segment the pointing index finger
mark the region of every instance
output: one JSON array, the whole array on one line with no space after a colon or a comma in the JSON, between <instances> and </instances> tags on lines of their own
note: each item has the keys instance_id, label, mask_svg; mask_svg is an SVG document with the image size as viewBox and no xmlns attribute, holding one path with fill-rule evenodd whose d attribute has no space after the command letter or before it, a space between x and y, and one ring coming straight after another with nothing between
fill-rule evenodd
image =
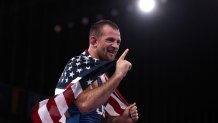
<instances>
[{"instance_id":1,"label":"pointing index finger","mask_svg":"<svg viewBox=\"0 0 218 123\"><path fill-rule=\"evenodd\" d=\"M119 58L120 59L124 60L126 56L129 51L129 49L126 49L123 53Z\"/></svg>"}]
</instances>

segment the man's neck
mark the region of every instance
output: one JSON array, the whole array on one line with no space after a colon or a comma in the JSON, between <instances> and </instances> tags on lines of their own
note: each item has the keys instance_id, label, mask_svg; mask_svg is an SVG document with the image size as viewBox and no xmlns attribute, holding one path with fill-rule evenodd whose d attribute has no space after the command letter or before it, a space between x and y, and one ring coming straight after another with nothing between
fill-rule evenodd
<instances>
[{"instance_id":1,"label":"man's neck","mask_svg":"<svg viewBox=\"0 0 218 123\"><path fill-rule=\"evenodd\" d=\"M89 47L88 52L92 57L93 58L100 59L97 57L96 50L94 49L90 48Z\"/></svg>"}]
</instances>

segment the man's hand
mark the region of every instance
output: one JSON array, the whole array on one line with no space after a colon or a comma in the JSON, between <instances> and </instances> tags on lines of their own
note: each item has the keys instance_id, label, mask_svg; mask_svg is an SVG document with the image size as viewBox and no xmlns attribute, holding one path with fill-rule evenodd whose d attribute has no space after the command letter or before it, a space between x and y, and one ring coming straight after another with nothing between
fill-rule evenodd
<instances>
[{"instance_id":1,"label":"man's hand","mask_svg":"<svg viewBox=\"0 0 218 123\"><path fill-rule=\"evenodd\" d=\"M122 115L118 116L112 116L106 115L106 117L103 122L104 123L133 123L137 121L138 121L138 113L136 103L134 103L132 104L127 107L126 108L123 113Z\"/></svg>"},{"instance_id":2,"label":"man's hand","mask_svg":"<svg viewBox=\"0 0 218 123\"><path fill-rule=\"evenodd\" d=\"M133 123L137 121L139 117L138 118L138 113L136 103L134 103L132 104L126 108L124 112L121 116L123 120L123 123L125 122L126 123Z\"/></svg>"},{"instance_id":3,"label":"man's hand","mask_svg":"<svg viewBox=\"0 0 218 123\"><path fill-rule=\"evenodd\" d=\"M126 49L123 53L119 58L117 61L116 66L116 72L115 70L116 75L121 76L119 77L124 78L129 70L131 69L132 65L129 61L125 60L125 58L129 50L130 49Z\"/></svg>"}]
</instances>

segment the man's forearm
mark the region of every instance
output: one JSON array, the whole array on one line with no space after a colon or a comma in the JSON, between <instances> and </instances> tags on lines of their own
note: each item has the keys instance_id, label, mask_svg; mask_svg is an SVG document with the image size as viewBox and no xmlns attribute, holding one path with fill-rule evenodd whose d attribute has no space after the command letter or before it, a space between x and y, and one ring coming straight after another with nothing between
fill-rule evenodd
<instances>
[{"instance_id":1,"label":"man's forearm","mask_svg":"<svg viewBox=\"0 0 218 123\"><path fill-rule=\"evenodd\" d=\"M122 78L115 75L113 75L106 83L99 87L92 89L86 90L82 93L79 96L76 101L76 103L80 111L84 113L87 112L91 111L96 108L100 106L106 102L110 96L112 92L116 89L122 79Z\"/></svg>"},{"instance_id":2,"label":"man's forearm","mask_svg":"<svg viewBox=\"0 0 218 123\"><path fill-rule=\"evenodd\" d=\"M122 118L124 117L118 116L106 116L106 117L103 122L104 123L126 123L126 121Z\"/></svg>"}]
</instances>

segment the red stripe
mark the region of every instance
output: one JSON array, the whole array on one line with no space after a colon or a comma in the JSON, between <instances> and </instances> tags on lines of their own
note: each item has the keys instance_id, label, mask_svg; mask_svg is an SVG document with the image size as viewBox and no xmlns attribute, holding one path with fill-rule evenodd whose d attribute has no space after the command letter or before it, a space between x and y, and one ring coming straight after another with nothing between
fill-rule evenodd
<instances>
[{"instance_id":1,"label":"red stripe","mask_svg":"<svg viewBox=\"0 0 218 123\"><path fill-rule=\"evenodd\" d=\"M47 106L46 104L49 113L54 123L59 123L59 121L61 117L61 116L58 109L54 99L56 97L54 96L52 97L48 100Z\"/></svg>"},{"instance_id":2,"label":"red stripe","mask_svg":"<svg viewBox=\"0 0 218 123\"><path fill-rule=\"evenodd\" d=\"M64 95L67 105L69 106L67 107L70 107L75 99L74 94L71 88L68 89L63 92L63 96Z\"/></svg>"},{"instance_id":3,"label":"red stripe","mask_svg":"<svg viewBox=\"0 0 218 123\"><path fill-rule=\"evenodd\" d=\"M129 104L122 95L119 91L120 90L115 89L115 91L120 99L121 99L122 102L128 106Z\"/></svg>"},{"instance_id":4,"label":"red stripe","mask_svg":"<svg viewBox=\"0 0 218 123\"><path fill-rule=\"evenodd\" d=\"M35 123L42 123L42 122L39 116L38 112L39 106L39 102L38 104L34 106L32 110L33 110L32 113L32 122Z\"/></svg>"},{"instance_id":5,"label":"red stripe","mask_svg":"<svg viewBox=\"0 0 218 123\"><path fill-rule=\"evenodd\" d=\"M112 106L117 113L121 115L122 114L124 110L120 107L119 103L111 96L108 101L111 106L112 104Z\"/></svg>"},{"instance_id":6,"label":"red stripe","mask_svg":"<svg viewBox=\"0 0 218 123\"><path fill-rule=\"evenodd\" d=\"M59 123L59 121L61 117L60 113L57 107L57 103L56 105L54 98L56 97L54 96L50 98L49 99L46 105L50 115L54 123ZM67 105L69 106L67 107L70 107L75 99L74 94L71 88L68 89L63 92L63 96L64 95ZM38 113L39 107L39 103L33 107L33 111L32 116L33 123L42 123L41 119L40 118Z\"/></svg>"}]
</instances>

